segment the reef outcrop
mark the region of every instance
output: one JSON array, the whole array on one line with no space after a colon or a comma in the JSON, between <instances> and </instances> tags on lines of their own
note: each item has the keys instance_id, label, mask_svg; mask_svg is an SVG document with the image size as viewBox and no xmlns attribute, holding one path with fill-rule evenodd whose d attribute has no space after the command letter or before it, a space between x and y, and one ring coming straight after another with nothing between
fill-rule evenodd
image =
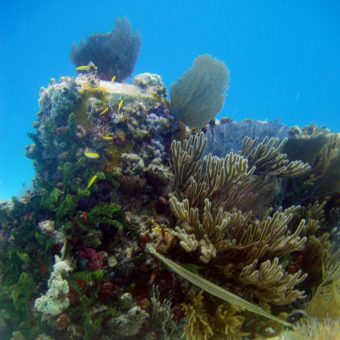
<instances>
[{"instance_id":1,"label":"reef outcrop","mask_svg":"<svg viewBox=\"0 0 340 340\"><path fill-rule=\"evenodd\" d=\"M340 202L340 158L339 135L313 126L302 128L285 126L279 122L262 122L251 120L236 122L226 118L219 120L211 119L217 110L209 111L206 117L195 117L195 110L178 101L174 107L181 107L180 114L172 115L167 90L159 75L146 73L136 76L129 84L107 79L92 65L79 68L77 77L63 77L40 90L39 110L26 154L33 162L36 172L32 189L21 197L0 203L0 338L51 339L181 339L248 339L280 335L288 327L296 327L290 332L302 332L301 323L305 317L312 328L320 320L330 327L339 324L339 261L337 255ZM216 93L222 106L221 93L227 88L224 76L218 90L209 92L210 81L204 81L204 95ZM195 71L206 80L209 67ZM327 302L319 303L321 296L327 296ZM186 82L186 93L190 93L190 82ZM228 74L222 63L214 60L224 71ZM193 127L183 122L194 122Z\"/></svg>"}]
</instances>

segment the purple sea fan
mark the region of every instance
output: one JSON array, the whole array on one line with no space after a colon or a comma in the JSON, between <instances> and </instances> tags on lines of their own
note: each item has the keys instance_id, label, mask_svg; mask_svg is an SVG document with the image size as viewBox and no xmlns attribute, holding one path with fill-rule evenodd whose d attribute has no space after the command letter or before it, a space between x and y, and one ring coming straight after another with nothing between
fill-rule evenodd
<instances>
[{"instance_id":1,"label":"purple sea fan","mask_svg":"<svg viewBox=\"0 0 340 340\"><path fill-rule=\"evenodd\" d=\"M281 139L288 137L288 126L283 125L279 120L270 121L248 120L244 120L239 122L228 120L224 120L222 119L220 123L209 129L206 135L208 141L205 153L208 154L210 153L219 157L223 157L230 152L240 152L244 138L249 137L253 139L258 138L259 143L266 137L273 137Z\"/></svg>"},{"instance_id":2,"label":"purple sea fan","mask_svg":"<svg viewBox=\"0 0 340 340\"><path fill-rule=\"evenodd\" d=\"M71 50L71 54L70 55L72 63L76 66L88 65L89 62L93 62L98 69L98 76L104 80L110 80L114 76L116 81L121 82L132 73L139 53L141 42L140 34L132 29L130 22L125 18L117 18L115 22L115 26L112 32L101 34L96 34L89 36L86 42L81 41L79 46L74 45Z\"/></svg>"}]
</instances>

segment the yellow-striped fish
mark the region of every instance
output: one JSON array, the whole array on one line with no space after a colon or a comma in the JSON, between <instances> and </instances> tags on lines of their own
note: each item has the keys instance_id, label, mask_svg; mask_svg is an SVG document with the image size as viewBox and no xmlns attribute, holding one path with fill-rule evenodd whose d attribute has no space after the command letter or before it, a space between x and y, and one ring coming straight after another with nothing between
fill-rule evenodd
<instances>
[{"instance_id":1,"label":"yellow-striped fish","mask_svg":"<svg viewBox=\"0 0 340 340\"><path fill-rule=\"evenodd\" d=\"M100 111L100 115L103 115L107 113L110 109L107 107L101 112Z\"/></svg>"},{"instance_id":2,"label":"yellow-striped fish","mask_svg":"<svg viewBox=\"0 0 340 340\"><path fill-rule=\"evenodd\" d=\"M84 155L88 158L94 159L98 159L100 157L99 154L91 151L84 151Z\"/></svg>"},{"instance_id":3,"label":"yellow-striped fish","mask_svg":"<svg viewBox=\"0 0 340 340\"><path fill-rule=\"evenodd\" d=\"M118 113L119 113L123 105L123 101L122 99L119 103L118 108Z\"/></svg>"},{"instance_id":4,"label":"yellow-striped fish","mask_svg":"<svg viewBox=\"0 0 340 340\"><path fill-rule=\"evenodd\" d=\"M76 71L81 72L89 72L91 69L91 67L87 65L82 65L84 66L80 66L76 67Z\"/></svg>"},{"instance_id":5,"label":"yellow-striped fish","mask_svg":"<svg viewBox=\"0 0 340 340\"><path fill-rule=\"evenodd\" d=\"M113 137L110 135L103 135L102 138L104 140L109 141L113 140Z\"/></svg>"},{"instance_id":6,"label":"yellow-striped fish","mask_svg":"<svg viewBox=\"0 0 340 340\"><path fill-rule=\"evenodd\" d=\"M115 82L116 76L113 76L111 80L113 82Z\"/></svg>"},{"instance_id":7,"label":"yellow-striped fish","mask_svg":"<svg viewBox=\"0 0 340 340\"><path fill-rule=\"evenodd\" d=\"M97 175L94 175L90 180L86 189L87 190L93 185L97 178Z\"/></svg>"}]
</instances>

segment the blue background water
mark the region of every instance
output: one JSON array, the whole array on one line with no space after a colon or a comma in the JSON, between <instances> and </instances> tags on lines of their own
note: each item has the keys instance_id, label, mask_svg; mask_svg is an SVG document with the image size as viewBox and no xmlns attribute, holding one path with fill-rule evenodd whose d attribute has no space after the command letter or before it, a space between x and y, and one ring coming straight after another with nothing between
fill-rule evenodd
<instances>
[{"instance_id":1,"label":"blue background water","mask_svg":"<svg viewBox=\"0 0 340 340\"><path fill-rule=\"evenodd\" d=\"M305 125L312 122L326 126L334 131L340 131L340 108L339 103L340 85L340 2L335 0L314 1L292 0L279 1L251 0L225 1L181 0L146 0L124 1L104 0L12 1L1 0L0 16L0 198L7 198L18 193L23 183L29 183L33 175L31 161L24 158L24 145L31 143L25 134L31 129L38 107L37 103L39 87L48 85L49 79L67 75L75 75L74 68L69 60L69 51L73 42L77 42L96 32L106 32L112 30L115 16L127 16L143 37L142 49L134 73L151 72L161 74L168 87L189 67L197 55L207 53L225 61L231 72L230 88L222 114L237 120L246 118L267 119L279 118L285 123L291 125Z\"/></svg>"}]
</instances>

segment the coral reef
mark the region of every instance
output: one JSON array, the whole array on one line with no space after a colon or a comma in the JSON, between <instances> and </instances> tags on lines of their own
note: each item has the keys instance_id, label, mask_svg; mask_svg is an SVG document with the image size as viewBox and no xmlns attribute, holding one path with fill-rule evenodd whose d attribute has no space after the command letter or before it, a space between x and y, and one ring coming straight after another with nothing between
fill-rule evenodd
<instances>
[{"instance_id":1,"label":"coral reef","mask_svg":"<svg viewBox=\"0 0 340 340\"><path fill-rule=\"evenodd\" d=\"M31 190L19 198L0 202L0 339L148 339L254 339L284 335L289 331L310 336L338 336L339 300L339 265L337 250L339 243L340 191L338 134L312 126L302 128L285 126L278 121L262 122L251 120L235 122L227 118L216 121L215 116L222 107L228 83L228 71L223 63L207 55L198 57L189 71L172 87L170 104L167 100L167 90L159 75L145 73L135 76L131 83L120 83L131 73L140 45L140 39L126 19L119 19L111 33L92 36L71 53L79 73L75 78L63 77L40 90L39 110L26 154L33 162L36 172Z\"/></svg>"}]
</instances>

